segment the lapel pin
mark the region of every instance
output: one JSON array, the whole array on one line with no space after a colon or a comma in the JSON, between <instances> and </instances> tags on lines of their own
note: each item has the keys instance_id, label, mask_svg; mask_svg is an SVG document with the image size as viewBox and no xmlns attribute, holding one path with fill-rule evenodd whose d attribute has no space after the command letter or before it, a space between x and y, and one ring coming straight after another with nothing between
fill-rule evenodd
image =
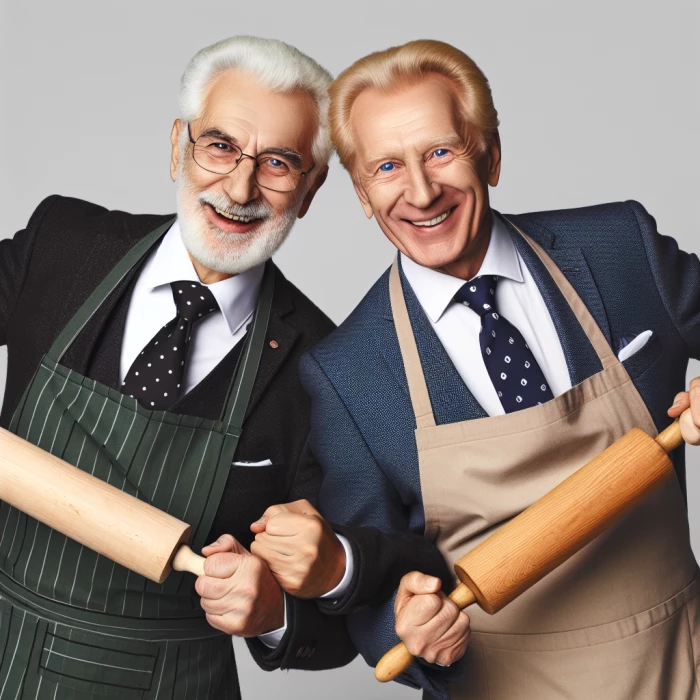
<instances>
[{"instance_id":1,"label":"lapel pin","mask_svg":"<svg viewBox=\"0 0 700 700\"><path fill-rule=\"evenodd\" d=\"M269 344L271 348L276 349L279 347L279 344L275 339L271 340Z\"/></svg>"}]
</instances>

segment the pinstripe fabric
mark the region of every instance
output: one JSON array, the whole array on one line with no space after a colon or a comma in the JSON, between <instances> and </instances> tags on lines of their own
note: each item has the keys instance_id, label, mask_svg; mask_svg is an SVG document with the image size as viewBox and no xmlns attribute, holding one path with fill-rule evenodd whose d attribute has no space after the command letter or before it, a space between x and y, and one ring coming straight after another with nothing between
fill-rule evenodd
<instances>
[{"instance_id":1,"label":"pinstripe fabric","mask_svg":"<svg viewBox=\"0 0 700 700\"><path fill-rule=\"evenodd\" d=\"M230 638L208 626L200 606L192 574L173 571L163 584L154 584L3 503L0 514L0 698L233 698L240 697ZM40 364L11 422L12 432L102 480L192 525L191 545L197 552L205 543L226 482L259 361L272 294L272 268L268 266L257 311L231 387L223 421L146 410L133 399L60 365L61 357L111 289L165 231L171 222L146 238L120 262L70 322Z\"/></svg>"}]
</instances>

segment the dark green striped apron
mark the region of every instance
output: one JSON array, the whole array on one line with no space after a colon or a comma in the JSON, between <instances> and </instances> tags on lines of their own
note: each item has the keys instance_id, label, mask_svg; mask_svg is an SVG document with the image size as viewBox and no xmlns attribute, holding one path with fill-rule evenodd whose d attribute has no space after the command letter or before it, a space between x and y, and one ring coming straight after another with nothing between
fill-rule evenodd
<instances>
[{"instance_id":1,"label":"dark green striped apron","mask_svg":"<svg viewBox=\"0 0 700 700\"><path fill-rule=\"evenodd\" d=\"M173 571L160 586L105 558L3 503L0 507L0 699L27 698L73 700L87 698L220 700L240 697L230 637L209 626L200 607L192 574ZM204 546L227 480L260 359L271 306L274 271L268 262L254 318L233 379L221 421L147 410L131 398L60 365L64 353L109 294L172 225L172 220L142 239L106 277L63 330L39 366L12 419L10 430L50 453L192 525L191 547L197 552Z\"/></svg>"}]
</instances>

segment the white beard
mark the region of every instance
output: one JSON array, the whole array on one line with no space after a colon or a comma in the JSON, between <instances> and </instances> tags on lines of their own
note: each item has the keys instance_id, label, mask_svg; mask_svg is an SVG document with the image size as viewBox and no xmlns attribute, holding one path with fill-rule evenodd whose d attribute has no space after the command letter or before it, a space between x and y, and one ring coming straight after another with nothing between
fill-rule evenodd
<instances>
[{"instance_id":1,"label":"white beard","mask_svg":"<svg viewBox=\"0 0 700 700\"><path fill-rule=\"evenodd\" d=\"M176 182L177 214L184 244L190 254L204 267L225 274L236 275L264 263L281 247L295 222L304 197L299 195L285 211L276 216L264 201L243 205L234 204L224 193L206 190L200 193L190 182L181 161ZM230 234L212 227L204 217L202 210L202 202L207 202L220 209L241 216L251 216L264 219L253 230L245 234Z\"/></svg>"}]
</instances>

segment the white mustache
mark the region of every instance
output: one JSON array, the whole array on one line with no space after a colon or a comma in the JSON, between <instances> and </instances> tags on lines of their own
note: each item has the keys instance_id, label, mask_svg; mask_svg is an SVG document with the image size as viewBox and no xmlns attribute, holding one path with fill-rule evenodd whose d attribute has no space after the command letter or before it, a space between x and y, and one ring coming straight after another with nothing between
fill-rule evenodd
<instances>
[{"instance_id":1,"label":"white mustache","mask_svg":"<svg viewBox=\"0 0 700 700\"><path fill-rule=\"evenodd\" d=\"M220 210L231 216L245 217L259 219L266 219L271 217L273 213L265 203L261 202L251 202L243 205L233 202L224 194L205 191L199 194L198 199L201 203L207 204Z\"/></svg>"}]
</instances>

